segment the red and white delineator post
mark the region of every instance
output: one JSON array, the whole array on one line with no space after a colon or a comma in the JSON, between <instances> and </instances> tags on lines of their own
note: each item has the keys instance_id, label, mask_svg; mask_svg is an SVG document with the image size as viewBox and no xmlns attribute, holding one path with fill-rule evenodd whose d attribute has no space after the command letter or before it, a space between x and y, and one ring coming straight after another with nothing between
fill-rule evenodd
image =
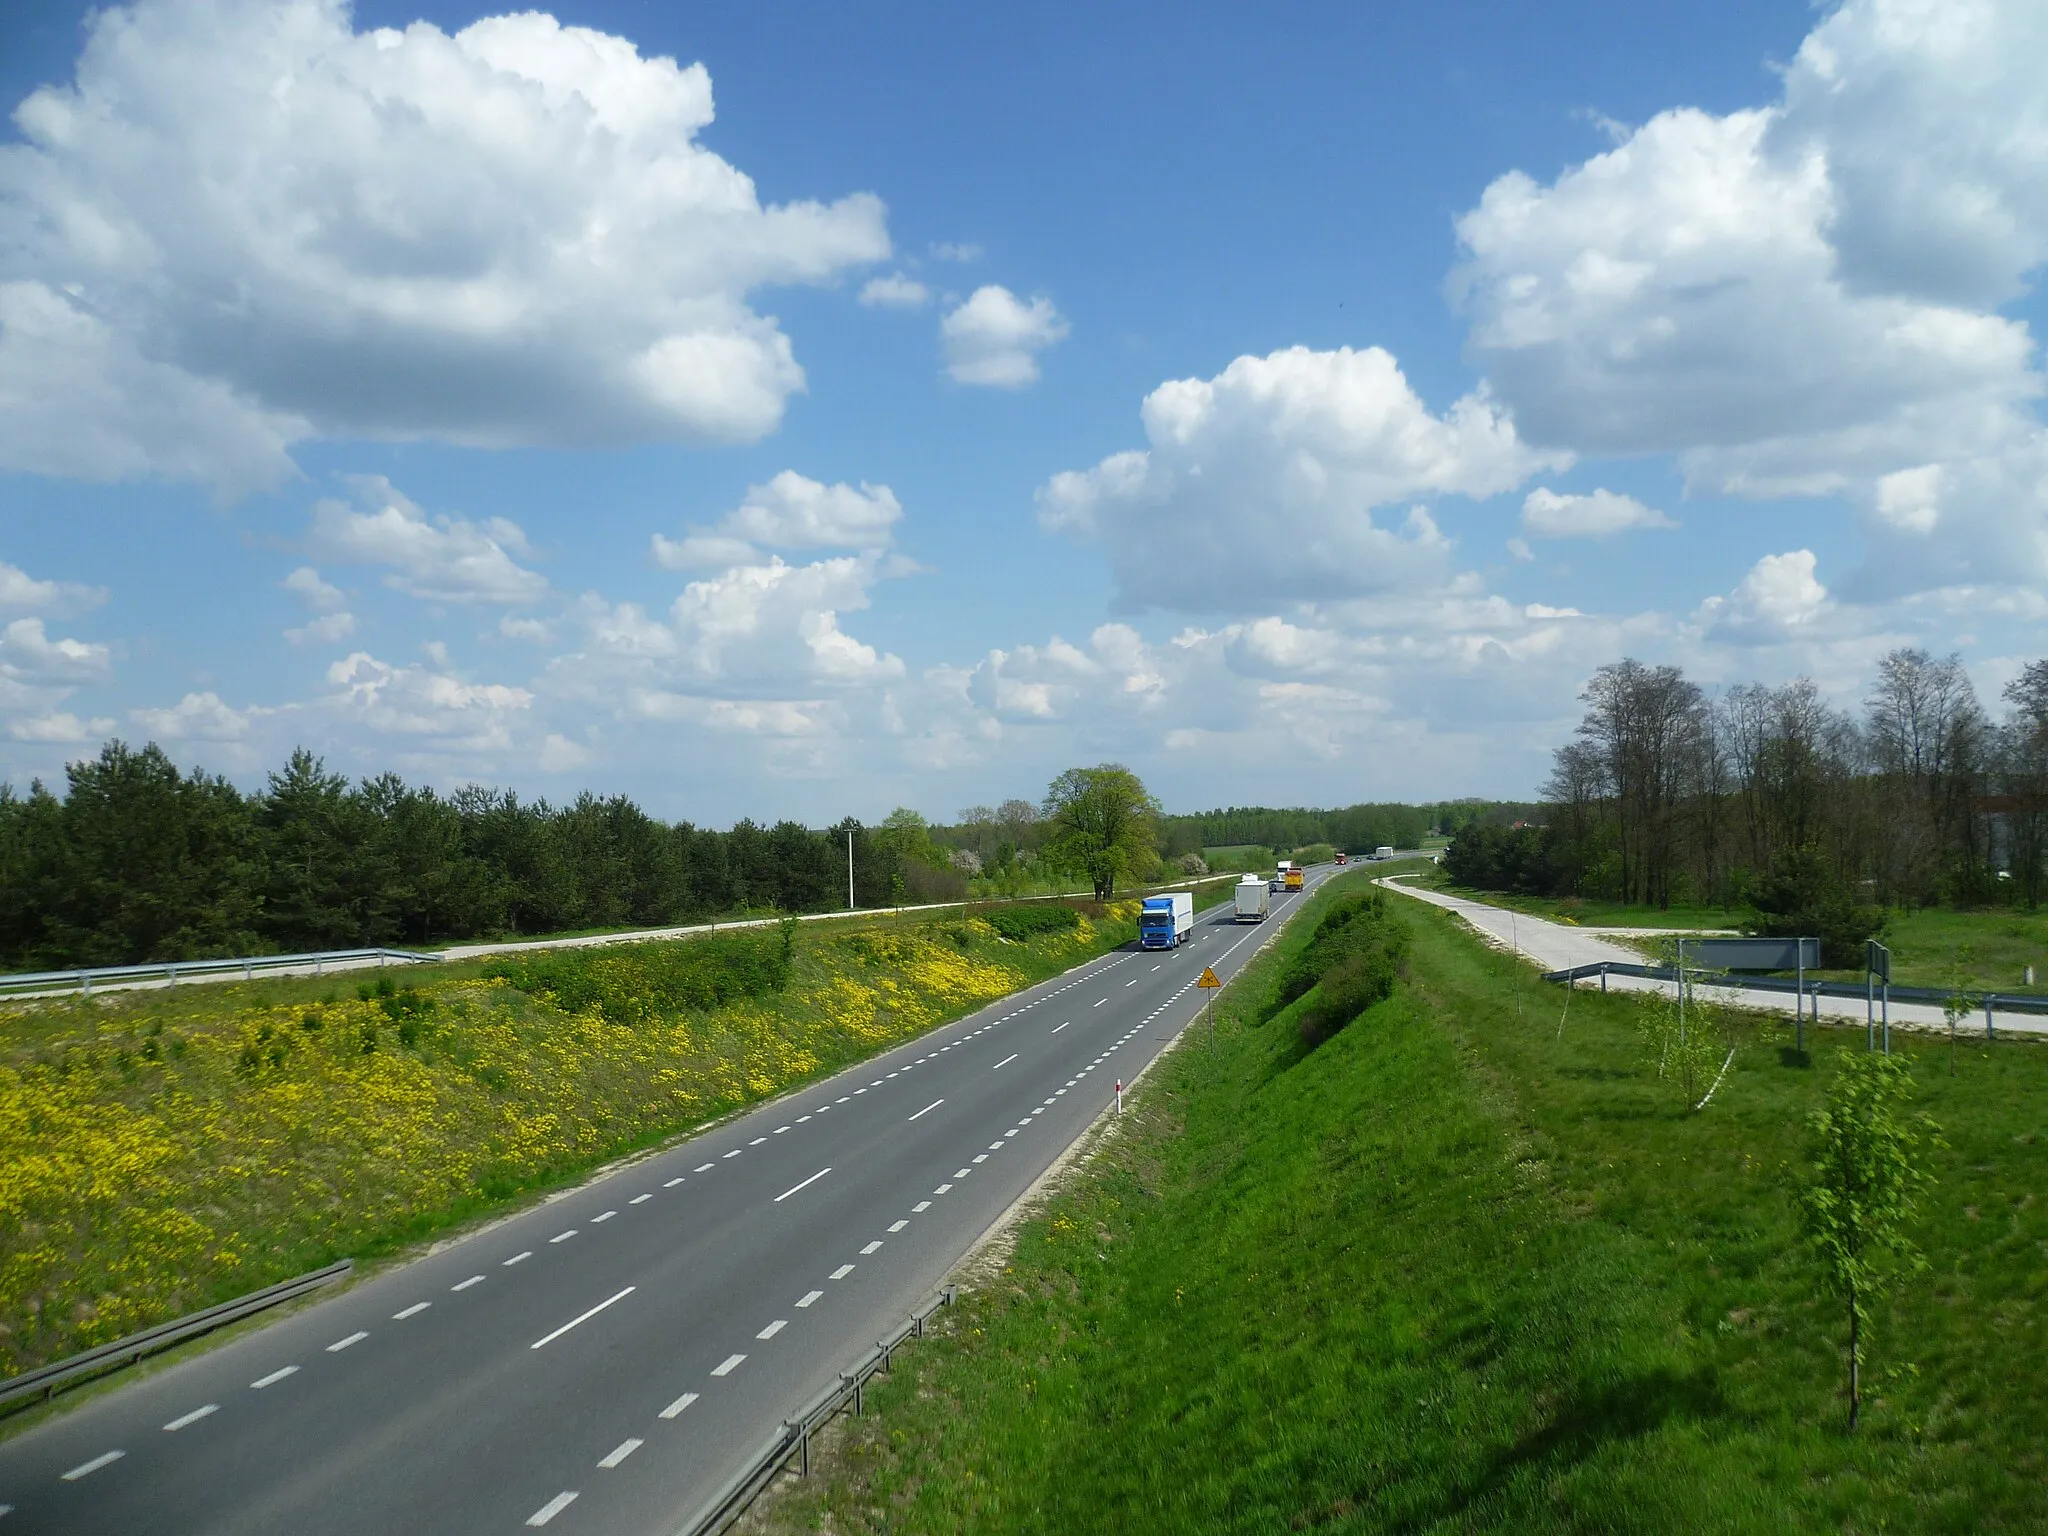
<instances>
[{"instance_id":1,"label":"red and white delineator post","mask_svg":"<svg viewBox=\"0 0 2048 1536\"><path fill-rule=\"evenodd\" d=\"M1124 1092L1124 1086L1119 1079L1115 1085L1115 1104L1116 1112L1120 1115Z\"/></svg>"}]
</instances>

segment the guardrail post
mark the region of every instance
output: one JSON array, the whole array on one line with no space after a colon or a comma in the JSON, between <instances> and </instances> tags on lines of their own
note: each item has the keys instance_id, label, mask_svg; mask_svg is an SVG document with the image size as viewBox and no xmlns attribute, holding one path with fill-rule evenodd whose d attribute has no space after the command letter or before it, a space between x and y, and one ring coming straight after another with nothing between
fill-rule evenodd
<instances>
[{"instance_id":1,"label":"guardrail post","mask_svg":"<svg viewBox=\"0 0 2048 1536\"><path fill-rule=\"evenodd\" d=\"M316 953L314 957L315 961L315 973L316 977L323 975L323 957Z\"/></svg>"},{"instance_id":2,"label":"guardrail post","mask_svg":"<svg viewBox=\"0 0 2048 1536\"><path fill-rule=\"evenodd\" d=\"M176 983L176 969L174 964L166 964L167 985L174 988Z\"/></svg>"},{"instance_id":3,"label":"guardrail post","mask_svg":"<svg viewBox=\"0 0 2048 1536\"><path fill-rule=\"evenodd\" d=\"M1603 995L1607 993L1608 989L1608 973L1607 964L1603 961L1600 972L1601 988Z\"/></svg>"},{"instance_id":4,"label":"guardrail post","mask_svg":"<svg viewBox=\"0 0 2048 1536\"><path fill-rule=\"evenodd\" d=\"M1987 1041L1995 1041L1995 1030L1993 1018L1993 1005L1991 996L1987 993L1984 1006L1985 1010Z\"/></svg>"},{"instance_id":5,"label":"guardrail post","mask_svg":"<svg viewBox=\"0 0 2048 1536\"><path fill-rule=\"evenodd\" d=\"M245 958L243 962L243 971L245 983L250 982L253 978L253 969L251 960Z\"/></svg>"},{"instance_id":6,"label":"guardrail post","mask_svg":"<svg viewBox=\"0 0 2048 1536\"><path fill-rule=\"evenodd\" d=\"M888 1373L890 1369L891 1348L883 1341L877 1341L877 1347L880 1352L880 1368L883 1373Z\"/></svg>"},{"instance_id":7,"label":"guardrail post","mask_svg":"<svg viewBox=\"0 0 2048 1536\"><path fill-rule=\"evenodd\" d=\"M81 970L79 974L82 996L88 1000L91 996L91 980L89 972Z\"/></svg>"}]
</instances>

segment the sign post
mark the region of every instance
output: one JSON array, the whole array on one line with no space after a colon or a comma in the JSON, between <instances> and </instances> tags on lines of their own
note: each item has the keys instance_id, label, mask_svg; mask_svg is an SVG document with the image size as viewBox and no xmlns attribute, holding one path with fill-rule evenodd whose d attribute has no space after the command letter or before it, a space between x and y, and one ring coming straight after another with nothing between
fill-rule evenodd
<instances>
[{"instance_id":1,"label":"sign post","mask_svg":"<svg viewBox=\"0 0 2048 1536\"><path fill-rule=\"evenodd\" d=\"M1891 951L1883 944L1871 939L1866 945L1866 1049L1875 1049L1875 1022L1872 1016L1873 983L1881 983L1884 991L1884 1034L1885 1054L1889 1055L1888 995L1891 967Z\"/></svg>"},{"instance_id":2,"label":"sign post","mask_svg":"<svg viewBox=\"0 0 2048 1536\"><path fill-rule=\"evenodd\" d=\"M1205 967L1197 983L1197 987L1209 993L1208 1006L1209 1037L1212 1043L1214 1035L1214 994L1222 985L1211 967Z\"/></svg>"}]
</instances>

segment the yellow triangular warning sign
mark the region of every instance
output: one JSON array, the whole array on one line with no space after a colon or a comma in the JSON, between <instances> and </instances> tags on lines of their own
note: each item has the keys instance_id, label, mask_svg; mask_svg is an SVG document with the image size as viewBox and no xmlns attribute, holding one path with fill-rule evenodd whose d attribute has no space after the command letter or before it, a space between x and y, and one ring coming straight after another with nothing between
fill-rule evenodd
<instances>
[{"instance_id":1,"label":"yellow triangular warning sign","mask_svg":"<svg viewBox=\"0 0 2048 1536\"><path fill-rule=\"evenodd\" d=\"M1205 967L1197 984L1200 989L1218 989L1221 985L1212 968Z\"/></svg>"}]
</instances>

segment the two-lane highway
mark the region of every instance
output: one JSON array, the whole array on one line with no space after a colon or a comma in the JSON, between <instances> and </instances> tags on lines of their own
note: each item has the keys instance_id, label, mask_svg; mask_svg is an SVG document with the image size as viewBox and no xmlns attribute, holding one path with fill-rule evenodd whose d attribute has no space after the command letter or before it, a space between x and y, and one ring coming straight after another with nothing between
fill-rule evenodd
<instances>
[{"instance_id":1,"label":"two-lane highway","mask_svg":"<svg viewBox=\"0 0 2048 1536\"><path fill-rule=\"evenodd\" d=\"M1175 952L1118 951L874 1059L113 1393L0 1445L0 1533L301 1533L574 1531L665 1534L792 1412L932 1290L971 1246L1202 1007L1195 983L1206 964L1228 980L1301 901L1279 896L1269 923L1239 927L1225 907L1198 920L1195 939Z\"/></svg>"}]
</instances>

